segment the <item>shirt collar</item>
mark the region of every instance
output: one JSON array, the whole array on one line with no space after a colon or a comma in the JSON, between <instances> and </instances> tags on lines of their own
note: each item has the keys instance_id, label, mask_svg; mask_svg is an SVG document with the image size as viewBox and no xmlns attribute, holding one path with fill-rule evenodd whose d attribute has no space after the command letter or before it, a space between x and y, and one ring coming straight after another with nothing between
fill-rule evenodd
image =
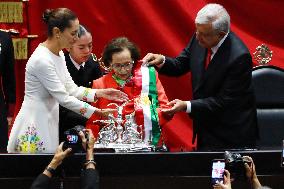
<instances>
[{"instance_id":1,"label":"shirt collar","mask_svg":"<svg viewBox=\"0 0 284 189\"><path fill-rule=\"evenodd\" d=\"M219 48L225 40L227 37L229 33L229 31L219 42L217 45L211 48L212 52L212 54L211 59L213 57Z\"/></svg>"},{"instance_id":2,"label":"shirt collar","mask_svg":"<svg viewBox=\"0 0 284 189\"><path fill-rule=\"evenodd\" d=\"M81 64L79 64L76 62L75 61L71 56L69 53L69 55L70 59L74 66L79 70L81 65L82 66L84 67L85 66L85 62L84 62Z\"/></svg>"}]
</instances>

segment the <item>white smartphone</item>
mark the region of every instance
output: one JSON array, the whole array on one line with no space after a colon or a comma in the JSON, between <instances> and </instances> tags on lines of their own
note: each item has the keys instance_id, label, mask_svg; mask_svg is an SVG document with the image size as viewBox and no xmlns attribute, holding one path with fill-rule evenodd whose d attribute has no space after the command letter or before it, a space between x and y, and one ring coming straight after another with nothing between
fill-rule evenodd
<instances>
[{"instance_id":1,"label":"white smartphone","mask_svg":"<svg viewBox=\"0 0 284 189\"><path fill-rule=\"evenodd\" d=\"M212 161L212 170L211 179L212 185L213 185L219 182L219 183L223 183L224 181L224 177L225 161L222 159L215 159L213 160Z\"/></svg>"}]
</instances>

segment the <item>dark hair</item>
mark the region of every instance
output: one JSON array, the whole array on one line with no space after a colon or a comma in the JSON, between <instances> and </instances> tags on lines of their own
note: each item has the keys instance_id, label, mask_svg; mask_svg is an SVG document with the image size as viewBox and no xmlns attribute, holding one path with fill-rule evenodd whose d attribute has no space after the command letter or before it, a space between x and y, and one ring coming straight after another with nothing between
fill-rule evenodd
<instances>
[{"instance_id":1,"label":"dark hair","mask_svg":"<svg viewBox=\"0 0 284 189\"><path fill-rule=\"evenodd\" d=\"M128 49L130 52L132 60L135 62L140 59L140 51L138 47L132 42L127 39L129 38L123 37L119 37L114 39L113 39L106 45L104 49L102 58L105 65L106 66L110 66L110 62L112 61L112 55L115 53L121 52L125 49Z\"/></svg>"},{"instance_id":2,"label":"dark hair","mask_svg":"<svg viewBox=\"0 0 284 189\"><path fill-rule=\"evenodd\" d=\"M67 28L70 27L70 21L73 20L77 19L77 17L70 9L66 8L58 8L56 9L46 9L43 14L42 18L45 23L47 24L48 28L48 35L50 38L53 34L52 33L53 28L55 27L59 28L62 33L66 27Z\"/></svg>"},{"instance_id":3,"label":"dark hair","mask_svg":"<svg viewBox=\"0 0 284 189\"><path fill-rule=\"evenodd\" d=\"M89 29L82 25L79 26L78 36L80 39L82 35L83 36L87 33L88 33L92 34L91 33L89 30Z\"/></svg>"}]
</instances>

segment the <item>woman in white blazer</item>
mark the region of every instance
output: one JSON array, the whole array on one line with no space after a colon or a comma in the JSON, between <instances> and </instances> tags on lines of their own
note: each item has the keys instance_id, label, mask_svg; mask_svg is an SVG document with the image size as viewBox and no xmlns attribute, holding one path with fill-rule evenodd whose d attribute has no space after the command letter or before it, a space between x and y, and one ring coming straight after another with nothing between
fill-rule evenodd
<instances>
[{"instance_id":1,"label":"woman in white blazer","mask_svg":"<svg viewBox=\"0 0 284 189\"><path fill-rule=\"evenodd\" d=\"M47 26L47 30L48 38L38 46L29 59L26 66L25 79L25 94L21 109L16 118L9 139L7 149L9 153L54 153L59 143L59 130L58 126L59 118L59 104L67 108L88 118L93 114L97 114L105 116L116 110L110 109L101 110L94 107L83 101L92 102L101 97L122 101L127 100L127 95L115 89L108 89L104 90L98 89L91 89L83 87L78 87L73 81L67 69L62 49L70 47L78 39L77 35L79 27L79 21L76 15L70 10L66 8L59 8L51 10L46 10L43 15L43 19Z\"/></svg>"}]
</instances>

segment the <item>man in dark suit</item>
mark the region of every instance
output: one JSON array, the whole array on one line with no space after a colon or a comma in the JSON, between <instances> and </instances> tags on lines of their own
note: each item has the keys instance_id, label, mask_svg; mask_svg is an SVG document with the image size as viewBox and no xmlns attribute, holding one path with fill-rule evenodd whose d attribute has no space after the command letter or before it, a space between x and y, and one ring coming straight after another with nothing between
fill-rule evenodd
<instances>
[{"instance_id":1,"label":"man in dark suit","mask_svg":"<svg viewBox=\"0 0 284 189\"><path fill-rule=\"evenodd\" d=\"M16 98L15 97L15 83L14 60L14 52L12 40L9 34L5 32L1 31L0 32L0 152L6 152L8 137L8 120L11 121L13 116L14 111L13 109L15 102Z\"/></svg>"},{"instance_id":2,"label":"man in dark suit","mask_svg":"<svg viewBox=\"0 0 284 189\"><path fill-rule=\"evenodd\" d=\"M92 51L92 35L84 26L80 25L78 35L78 40L73 44L72 48L68 49L68 52L65 53L65 57L67 68L73 80L78 86L82 86L91 88L93 80L97 79L103 75L98 62L95 59L95 55L93 58ZM81 125L85 126L87 119L80 115L61 106L60 105L59 124L60 141L63 141L63 132L77 125Z\"/></svg>"},{"instance_id":3,"label":"man in dark suit","mask_svg":"<svg viewBox=\"0 0 284 189\"><path fill-rule=\"evenodd\" d=\"M149 53L144 58L145 64L152 65L156 65L160 73L172 76L179 76L191 71L192 83L193 99L189 101L174 100L169 103L173 107L163 112L171 114L181 111L186 111L193 118L194 135L193 142L196 135L198 135L197 146L198 150L212 150L234 148L254 148L258 133L256 118L256 114L255 99L252 87L251 78L252 61L250 53L245 45L234 33L230 31L230 18L228 13L221 5L215 4L208 4L199 11L195 20L196 28L196 32L185 49L175 58L166 57L162 55Z\"/></svg>"}]
</instances>

